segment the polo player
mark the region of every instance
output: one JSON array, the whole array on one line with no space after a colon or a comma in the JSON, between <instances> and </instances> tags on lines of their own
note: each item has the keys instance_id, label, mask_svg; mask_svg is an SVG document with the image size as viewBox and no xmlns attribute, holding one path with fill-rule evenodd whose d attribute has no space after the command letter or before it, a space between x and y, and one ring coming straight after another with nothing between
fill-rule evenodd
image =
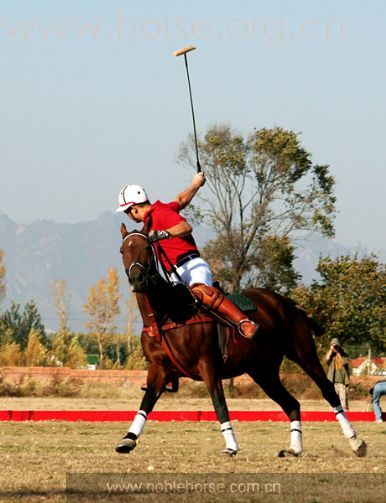
<instances>
[{"instance_id":1,"label":"polo player","mask_svg":"<svg viewBox=\"0 0 386 503\"><path fill-rule=\"evenodd\" d=\"M138 223L143 222L149 230L148 235L149 240L154 243L162 240L162 254L158 254L158 258L172 281L182 281L190 288L196 298L205 306L218 313L237 327L241 335L249 339L255 336L258 330L258 325L247 317L220 291L213 284L212 273L208 264L201 258L192 234L192 227L180 213L191 201L200 188L205 184L205 176L202 172L194 175L191 185L183 191L172 201L168 203L158 201L151 203L144 189L137 185L125 185L119 193L119 206L116 211L125 213L129 218Z\"/></svg>"}]
</instances>

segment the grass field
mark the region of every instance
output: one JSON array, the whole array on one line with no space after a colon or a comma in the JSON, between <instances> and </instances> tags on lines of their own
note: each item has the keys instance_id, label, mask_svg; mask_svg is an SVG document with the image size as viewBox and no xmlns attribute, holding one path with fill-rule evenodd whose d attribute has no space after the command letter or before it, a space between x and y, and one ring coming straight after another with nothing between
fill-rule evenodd
<instances>
[{"instance_id":1,"label":"grass field","mask_svg":"<svg viewBox=\"0 0 386 503\"><path fill-rule=\"evenodd\" d=\"M166 473L172 476L176 473L272 474L289 477L289 474L308 474L295 481L287 478L284 482L285 501L330 502L368 501L372 503L385 501L386 426L373 423L354 423L359 435L367 441L369 448L367 458L355 458L336 423L304 423L305 454L300 458L277 458L278 451L289 444L288 424L284 423L235 423L235 429L242 451L234 458L228 458L220 453L225 445L217 423L165 423L149 422L137 448L129 455L117 455L114 450L115 444L125 432L127 427L124 423L98 423L28 422L23 423L1 423L0 448L0 501L65 501L66 473L103 473L126 474L145 473L149 474ZM18 399L2 400L2 408L48 408L44 399L27 399L29 406ZM165 495L129 496L125 494L120 501L160 501ZM77 493L71 501L110 501L112 497L89 495ZM283 501L278 495L243 495L245 501ZM207 400L179 401L180 408L209 408ZM323 474L322 479L326 485L322 496L318 495L310 474ZM275 408L270 400L261 400L259 409ZM127 403L123 404L112 401L106 408L129 408ZM63 399L51 400L52 408L64 408ZM211 495L210 501L228 501L226 496ZM337 474L345 474L346 487L336 480ZM313 402L313 409L325 410ZM170 406L173 400L166 399L163 403ZM294 490L302 491L303 496L295 495ZM237 401L230 408L241 408ZM184 501L180 494L173 501ZM197 501L191 494L186 501ZM72 399L75 408L83 408ZM327 497L327 489L334 489ZM256 402L243 400L244 408L248 402ZM168 495L168 501L174 498Z\"/></svg>"}]
</instances>

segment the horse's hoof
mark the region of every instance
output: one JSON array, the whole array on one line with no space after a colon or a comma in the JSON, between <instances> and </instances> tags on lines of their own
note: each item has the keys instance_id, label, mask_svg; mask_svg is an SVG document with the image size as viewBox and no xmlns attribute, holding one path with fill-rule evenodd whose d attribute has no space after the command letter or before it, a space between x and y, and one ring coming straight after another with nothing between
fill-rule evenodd
<instances>
[{"instance_id":1,"label":"horse's hoof","mask_svg":"<svg viewBox=\"0 0 386 503\"><path fill-rule=\"evenodd\" d=\"M230 448L227 448L223 450L222 453L227 455L231 457L235 456L236 455L238 451L236 450L234 450Z\"/></svg>"},{"instance_id":2,"label":"horse's hoof","mask_svg":"<svg viewBox=\"0 0 386 503\"><path fill-rule=\"evenodd\" d=\"M302 452L297 452L292 449L283 449L278 453L278 457L282 457L280 458L287 457L300 457L302 454Z\"/></svg>"},{"instance_id":3,"label":"horse's hoof","mask_svg":"<svg viewBox=\"0 0 386 503\"><path fill-rule=\"evenodd\" d=\"M123 438L116 447L115 449L117 453L129 453L135 448L137 444L135 440L128 438Z\"/></svg>"},{"instance_id":4,"label":"horse's hoof","mask_svg":"<svg viewBox=\"0 0 386 503\"><path fill-rule=\"evenodd\" d=\"M367 445L365 441L363 440L358 440L358 444L354 450L353 448L353 451L357 457L365 457L367 453Z\"/></svg>"}]
</instances>

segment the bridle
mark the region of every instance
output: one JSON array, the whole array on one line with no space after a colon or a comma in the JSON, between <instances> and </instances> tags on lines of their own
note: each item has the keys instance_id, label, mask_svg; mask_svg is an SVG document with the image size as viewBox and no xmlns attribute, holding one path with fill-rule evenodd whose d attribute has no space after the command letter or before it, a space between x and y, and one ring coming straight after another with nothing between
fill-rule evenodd
<instances>
[{"instance_id":1,"label":"bridle","mask_svg":"<svg viewBox=\"0 0 386 503\"><path fill-rule=\"evenodd\" d=\"M132 262L129 267L125 269L130 284L133 290L134 288L133 283L135 282L132 273L135 268L139 269L143 274L147 283L154 283L153 275L151 272L153 269L159 273L158 266L158 262L154 247L152 243L151 244L147 236L147 235L141 232L134 231L130 233L123 239L122 243L122 247L126 240L134 236L139 236L146 240L152 251L150 264L147 266L138 261Z\"/></svg>"}]
</instances>

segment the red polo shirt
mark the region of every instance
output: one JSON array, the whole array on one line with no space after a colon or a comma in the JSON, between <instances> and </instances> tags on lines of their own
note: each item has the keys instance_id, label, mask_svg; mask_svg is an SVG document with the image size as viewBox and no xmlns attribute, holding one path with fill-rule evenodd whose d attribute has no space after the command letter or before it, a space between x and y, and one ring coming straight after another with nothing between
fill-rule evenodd
<instances>
[{"instance_id":1,"label":"red polo shirt","mask_svg":"<svg viewBox=\"0 0 386 503\"><path fill-rule=\"evenodd\" d=\"M180 223L186 221L179 213L181 209L178 203L174 201L166 204L157 200L145 214L143 220L146 224L151 218L150 230L166 230ZM193 237L190 233L187 237L173 237L166 239L160 241L160 244L171 262L173 266L182 258L190 253L198 251ZM171 268L171 267L167 260L162 256L158 258L160 259L167 270Z\"/></svg>"}]
</instances>

